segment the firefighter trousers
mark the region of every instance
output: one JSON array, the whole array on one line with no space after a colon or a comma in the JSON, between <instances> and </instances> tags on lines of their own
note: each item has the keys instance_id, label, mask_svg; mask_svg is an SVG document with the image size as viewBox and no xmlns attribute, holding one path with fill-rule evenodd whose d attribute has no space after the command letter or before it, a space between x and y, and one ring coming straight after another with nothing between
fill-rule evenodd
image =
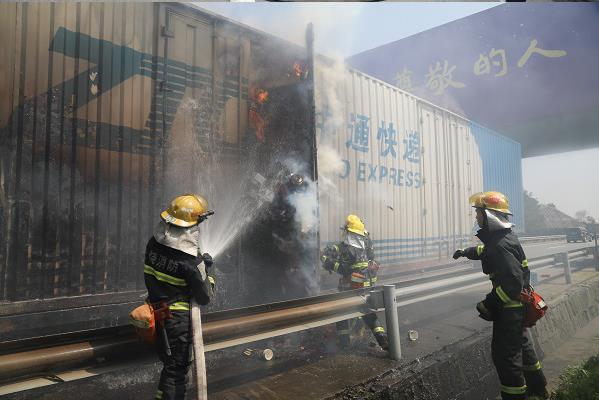
<instances>
[{"instance_id":1,"label":"firefighter trousers","mask_svg":"<svg viewBox=\"0 0 599 400\"><path fill-rule=\"evenodd\" d=\"M371 313L360 317L372 332L379 345L386 345L386 340L385 331L376 314L377 313ZM353 320L338 321L336 325L339 342L342 347L346 347L350 345L350 334Z\"/></svg>"},{"instance_id":2,"label":"firefighter trousers","mask_svg":"<svg viewBox=\"0 0 599 400\"><path fill-rule=\"evenodd\" d=\"M163 368L160 375L160 380L155 400L185 400L188 377L187 378L192 359L192 337L190 316L188 312L173 312L173 318L165 320L165 327L171 352L170 356L167 355L163 334L161 329L157 326L156 349L159 357L163 364Z\"/></svg>"},{"instance_id":3,"label":"firefighter trousers","mask_svg":"<svg viewBox=\"0 0 599 400\"><path fill-rule=\"evenodd\" d=\"M492 353L492 358L498 374L501 386L501 395L503 400L526 399L528 395L541 395L545 392L546 380L528 333L524 326L524 307L505 308L499 313L499 317L493 322Z\"/></svg>"}]
</instances>

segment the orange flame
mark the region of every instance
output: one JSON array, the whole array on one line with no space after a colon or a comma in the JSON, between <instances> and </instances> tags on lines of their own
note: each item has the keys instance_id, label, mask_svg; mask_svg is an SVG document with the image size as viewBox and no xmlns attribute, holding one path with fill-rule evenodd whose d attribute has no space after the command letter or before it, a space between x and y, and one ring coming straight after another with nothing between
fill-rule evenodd
<instances>
[{"instance_id":1,"label":"orange flame","mask_svg":"<svg viewBox=\"0 0 599 400\"><path fill-rule=\"evenodd\" d=\"M299 63L295 62L293 66L293 70L295 74L296 77L301 77L303 70L302 72L302 67Z\"/></svg>"},{"instance_id":2,"label":"orange flame","mask_svg":"<svg viewBox=\"0 0 599 400\"><path fill-rule=\"evenodd\" d=\"M257 92L256 98L258 102L262 104L263 103L267 101L269 93L266 90L262 89L258 89Z\"/></svg>"},{"instance_id":3,"label":"orange flame","mask_svg":"<svg viewBox=\"0 0 599 400\"><path fill-rule=\"evenodd\" d=\"M252 85L249 90L250 98L252 101L249 108L249 122L251 127L254 128L256 137L260 142L263 142L265 138L265 129L268 124L268 120L261 114L262 110L262 105L268 100L269 92L266 90Z\"/></svg>"},{"instance_id":4,"label":"orange flame","mask_svg":"<svg viewBox=\"0 0 599 400\"><path fill-rule=\"evenodd\" d=\"M249 90L249 95L251 100L260 104L262 104L268 100L269 92L266 90L252 85Z\"/></svg>"},{"instance_id":5,"label":"orange flame","mask_svg":"<svg viewBox=\"0 0 599 400\"><path fill-rule=\"evenodd\" d=\"M265 129L268 122L265 118L260 115L254 108L250 108L249 113L249 120L250 124L255 130L255 134L257 139L261 142L263 142L265 138Z\"/></svg>"}]
</instances>

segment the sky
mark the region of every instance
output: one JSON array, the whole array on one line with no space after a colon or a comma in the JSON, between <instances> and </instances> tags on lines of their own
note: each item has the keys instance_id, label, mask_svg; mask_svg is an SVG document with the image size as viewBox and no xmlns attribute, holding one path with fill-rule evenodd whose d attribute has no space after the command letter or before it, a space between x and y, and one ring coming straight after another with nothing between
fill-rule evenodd
<instances>
[{"instance_id":1,"label":"sky","mask_svg":"<svg viewBox=\"0 0 599 400\"><path fill-rule=\"evenodd\" d=\"M304 44L305 28L310 21L314 24L315 38L315 50L319 53L332 56L339 55L346 57L426 30L468 15L496 6L497 3L389 3L382 2L372 3L300 3L296 2L278 3L265 2L253 3L232 3L195 3L199 7L209 10L263 31L299 44Z\"/></svg>"},{"instance_id":2,"label":"sky","mask_svg":"<svg viewBox=\"0 0 599 400\"><path fill-rule=\"evenodd\" d=\"M525 158L522 163L524 188L533 193L533 196L543 203L554 203L557 208L569 215L574 216L577 211L586 210L592 216L599 221L599 150L595 149L586 150L556 154L539 157Z\"/></svg>"},{"instance_id":3,"label":"sky","mask_svg":"<svg viewBox=\"0 0 599 400\"><path fill-rule=\"evenodd\" d=\"M299 44L304 44L305 28L310 21L314 24L316 51L324 55L346 57L394 41L401 39L457 19L497 6L498 3L320 3L278 3L260 2L256 3L198 3L199 6L255 28ZM585 210L599 221L599 148L524 159L522 163L524 189L530 191L542 203L553 203L562 211L572 216L579 210Z\"/></svg>"}]
</instances>

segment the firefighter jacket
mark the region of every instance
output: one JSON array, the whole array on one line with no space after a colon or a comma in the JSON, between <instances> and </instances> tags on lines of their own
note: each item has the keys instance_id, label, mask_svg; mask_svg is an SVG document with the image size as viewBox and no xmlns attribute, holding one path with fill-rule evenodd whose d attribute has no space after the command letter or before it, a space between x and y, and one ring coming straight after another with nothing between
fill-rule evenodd
<instances>
[{"instance_id":1,"label":"firefighter jacket","mask_svg":"<svg viewBox=\"0 0 599 400\"><path fill-rule=\"evenodd\" d=\"M149 296L149 301L153 303L163 301L168 302L172 311L184 311L189 310L189 300L192 295L199 305L209 304L213 291L212 284L214 280L206 274L204 265L200 265L203 261L201 257L196 257L176 249L159 244L153 236L147 244L145 256L144 277Z\"/></svg>"},{"instance_id":2,"label":"firefighter jacket","mask_svg":"<svg viewBox=\"0 0 599 400\"><path fill-rule=\"evenodd\" d=\"M374 262L374 247L372 241L369 236L363 237L363 246L359 247L353 246L344 241L337 243L328 245L323 252L321 259L323 268L329 271L339 273L343 278L351 280L353 287L367 287L372 285L377 281L376 270L369 268L370 262Z\"/></svg>"},{"instance_id":3,"label":"firefighter jacket","mask_svg":"<svg viewBox=\"0 0 599 400\"><path fill-rule=\"evenodd\" d=\"M489 276L494 288L486 297L484 301L487 308L497 310L503 308L522 307L519 296L523 288L527 288L530 283L530 273L528 269L528 261L516 235L509 228L491 232L484 228L479 230L476 236L481 240L483 244L463 250L465 257L474 260L481 260L483 272Z\"/></svg>"}]
</instances>

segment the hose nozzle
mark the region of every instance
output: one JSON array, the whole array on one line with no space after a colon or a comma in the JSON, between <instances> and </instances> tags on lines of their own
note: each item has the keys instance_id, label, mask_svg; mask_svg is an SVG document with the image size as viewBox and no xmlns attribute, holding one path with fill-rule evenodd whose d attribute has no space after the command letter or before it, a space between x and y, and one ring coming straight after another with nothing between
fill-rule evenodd
<instances>
[{"instance_id":1,"label":"hose nozzle","mask_svg":"<svg viewBox=\"0 0 599 400\"><path fill-rule=\"evenodd\" d=\"M206 220L207 220L208 217L214 215L215 213L215 211L213 210L207 210L207 211L201 214L198 218L198 222L200 223Z\"/></svg>"}]
</instances>

